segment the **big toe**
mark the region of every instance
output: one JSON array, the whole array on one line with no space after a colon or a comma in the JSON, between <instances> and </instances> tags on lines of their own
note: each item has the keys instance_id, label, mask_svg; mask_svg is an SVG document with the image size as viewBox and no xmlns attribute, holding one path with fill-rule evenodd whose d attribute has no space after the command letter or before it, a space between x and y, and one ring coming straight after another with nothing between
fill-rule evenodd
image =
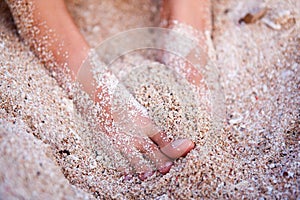
<instances>
[{"instance_id":1,"label":"big toe","mask_svg":"<svg viewBox=\"0 0 300 200\"><path fill-rule=\"evenodd\" d=\"M157 170L162 174L164 174L168 173L173 164L172 160L170 158L160 151L160 150L148 137L147 139L135 138L135 142L134 144L138 150L142 153L155 165Z\"/></svg>"},{"instance_id":2,"label":"big toe","mask_svg":"<svg viewBox=\"0 0 300 200\"><path fill-rule=\"evenodd\" d=\"M172 159L176 159L184 156L192 150L195 146L194 142L188 139L178 139L168 144L162 148L161 147L161 152L162 152L167 156Z\"/></svg>"}]
</instances>

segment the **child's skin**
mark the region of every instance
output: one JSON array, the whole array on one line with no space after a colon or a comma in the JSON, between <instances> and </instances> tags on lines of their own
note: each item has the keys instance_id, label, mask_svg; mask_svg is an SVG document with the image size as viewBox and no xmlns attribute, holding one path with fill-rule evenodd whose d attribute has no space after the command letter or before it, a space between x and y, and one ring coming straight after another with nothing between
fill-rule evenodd
<instances>
[{"instance_id":1,"label":"child's skin","mask_svg":"<svg viewBox=\"0 0 300 200\"><path fill-rule=\"evenodd\" d=\"M40 59L44 61L47 68L52 69L63 69L67 66L67 70L62 70L74 80L82 63L87 56L90 50L89 46L70 16L63 0L6 0L10 8L21 37L32 46L35 53ZM149 117L142 116L138 114L138 118L148 121L149 126L145 131L149 138L134 138L130 146L125 153L130 154L130 148L136 148L146 155L155 164L156 168L160 173L164 174L168 172L172 165L172 161L187 154L190 150L194 148L194 143L188 139L181 139L174 141L169 141L164 132L153 123ZM190 25L201 32L211 29L210 17L210 0L164 0L162 5L161 18L168 20L175 20ZM152 167L140 165L138 158L131 155L135 159L129 160L138 173L142 180L152 175L153 171ZM88 79L80 81L84 86L85 91L92 96L93 91L98 91L103 98L108 95L106 90L102 88L94 88L88 83L92 82ZM196 73L192 73L185 76L191 83L198 83L200 75ZM111 114L103 120L112 120ZM102 98L93 99L101 103ZM49 53L53 56L50 58L46 57ZM204 41L200 41L200 45L204 45ZM42 43L47 39L48 43ZM32 6L33 10L28 9ZM28 20L30 15L31 20ZM113 133L106 133L110 135Z\"/></svg>"}]
</instances>

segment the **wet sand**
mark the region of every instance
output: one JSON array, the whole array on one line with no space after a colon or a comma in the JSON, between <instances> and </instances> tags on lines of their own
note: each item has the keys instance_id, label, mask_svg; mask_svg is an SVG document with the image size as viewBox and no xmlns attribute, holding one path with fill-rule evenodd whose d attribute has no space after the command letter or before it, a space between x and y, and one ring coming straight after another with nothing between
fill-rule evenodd
<instances>
[{"instance_id":1,"label":"wet sand","mask_svg":"<svg viewBox=\"0 0 300 200\"><path fill-rule=\"evenodd\" d=\"M220 81L224 94L226 112L221 130L211 130L212 119L204 117L199 126L203 126L198 133L193 133L197 129L193 123L198 120L203 112L195 113L190 106L187 115L181 114L186 111L180 102L180 96L171 97L166 91L171 87L167 86L154 90L150 88L145 92L139 83L132 81L129 75L127 82L142 104L146 105L157 123L175 133L177 137L191 136L196 142L196 148L185 157L177 160L169 173L165 175L157 174L142 182L137 177L125 182L123 175L105 164L98 154L97 144L104 144L100 136L90 131L88 123L77 113L72 101L51 75L18 36L7 9L1 5L0 22L0 97L1 101L0 138L0 197L6 199L53 198L80 199L84 198L119 199L147 199L248 198L284 198L297 199L300 195L299 153L300 135L300 94L299 90L300 78L300 24L299 1L258 1L244 2L228 0L226 1L214 1L213 6L214 23L212 45L210 49L211 59L219 69ZM97 47L99 40L133 27L158 26L158 5L152 1L145 1L141 9L139 1L134 0L122 1L99 1L68 0L68 6L75 20L91 46ZM238 22L248 13L254 13L261 8L268 8L265 16L254 23L247 24ZM125 66L130 64L141 65L149 62L136 54L120 61ZM180 131L171 126L173 120L179 120L182 124ZM149 103L144 97L148 92L154 94ZM177 99L180 111L172 111ZM165 106L157 111L157 103L165 102ZM170 85L177 80L169 79ZM168 72L161 71L161 76ZM153 80L149 74L148 80Z\"/></svg>"}]
</instances>

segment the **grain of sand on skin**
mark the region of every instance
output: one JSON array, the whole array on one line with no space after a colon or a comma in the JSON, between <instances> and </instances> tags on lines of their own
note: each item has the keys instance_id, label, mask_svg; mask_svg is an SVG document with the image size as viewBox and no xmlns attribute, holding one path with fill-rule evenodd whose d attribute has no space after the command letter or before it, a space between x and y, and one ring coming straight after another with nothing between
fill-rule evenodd
<instances>
[{"instance_id":1,"label":"grain of sand on skin","mask_svg":"<svg viewBox=\"0 0 300 200\"><path fill-rule=\"evenodd\" d=\"M186 158L178 160L168 174L164 176L157 175L142 183L136 178L130 181L124 182L121 176L113 170L108 169L96 160L90 141L89 136L87 124L76 114L71 101L29 50L18 38L13 26L6 26L7 20L1 21L0 59L1 93L1 115L4 119L2 127L11 127L18 126L17 131L11 131L30 138L28 144L20 142L19 148L25 151L37 141L38 145L43 145L38 139L49 145L50 150L32 148L33 154L38 151L51 152L54 156L48 156L42 153L39 158L55 168L59 167L64 174L55 172L56 180L46 179L45 190L36 190L44 195L53 192L49 189L60 180L65 184L72 184L74 193L69 193L69 185L55 193L67 196L81 193L87 197L90 194L104 198L142 198L181 199L201 197L219 198L260 197L286 197L295 198L299 197L299 110L300 105L299 84L300 71L299 66L300 20L297 1L253 1L249 3L229 0L221 2L214 2L214 41L217 57L216 63L221 73L221 81L226 99L227 117L224 129L220 132L214 146L210 145L214 136L208 134L194 135L198 145ZM129 28L157 25L157 17L153 17L157 7L148 2L140 10L138 1L130 1L114 3L104 1L96 7L97 1L68 1L69 7L80 28L92 46L96 46L100 36L104 38L110 35ZM274 30L261 21L248 25L238 25L239 18L260 7L268 7L268 12L264 18L275 23L282 23L281 29ZM4 173L4 164L0 164L1 168L1 191L10 184L4 180L15 179L14 173ZM283 12L288 13L288 18L294 18L296 23L289 25L287 21L281 20ZM39 183L39 178L30 171L29 175L32 184ZM4 121L20 121L24 122L26 129L21 129L22 125L14 125ZM23 170L39 170L34 163L28 162L29 166ZM40 174L51 173L56 170L51 168L40 170ZM121 62L132 63L138 57L128 57ZM30 193L23 192L20 196L27 198L32 197ZM9 137L5 134L0 138L2 148L4 140ZM25 183L20 186L26 190L32 189ZM122 15L126 16L127 21L118 22ZM12 197L14 192L0 193ZM104 17L98 20L97 13L102 13ZM12 155L19 153L8 147ZM26 177L22 174L20 182L25 182ZM34 161L38 158L28 157ZM30 139L33 134L36 139ZM160 118L154 119L159 122Z\"/></svg>"}]
</instances>

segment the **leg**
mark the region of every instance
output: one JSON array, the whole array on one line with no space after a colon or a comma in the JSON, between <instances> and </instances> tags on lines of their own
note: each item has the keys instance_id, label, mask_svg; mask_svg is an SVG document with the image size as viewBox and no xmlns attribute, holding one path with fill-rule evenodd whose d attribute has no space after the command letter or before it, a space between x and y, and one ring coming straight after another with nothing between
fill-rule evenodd
<instances>
[{"instance_id":1,"label":"leg","mask_svg":"<svg viewBox=\"0 0 300 200\"><path fill-rule=\"evenodd\" d=\"M193 35L192 37L196 36L199 42L198 46L202 48L201 56L201 65L205 65L207 62L207 53L208 49L206 41L206 33L210 33L212 28L211 4L211 0L187 0L183 1L177 0L164 0L162 5L161 16L162 22L162 26L166 27L171 29L174 28L174 21L193 27L197 33L197 35ZM176 72L180 74L185 78L191 83L195 85L199 85L202 77L198 70L188 63L183 62L185 61L178 60L178 58L172 58L172 55L164 57L167 59L162 59L162 62L165 62L167 65L175 68Z\"/></svg>"},{"instance_id":2,"label":"leg","mask_svg":"<svg viewBox=\"0 0 300 200\"><path fill-rule=\"evenodd\" d=\"M89 50L88 44L78 30L68 12L63 0L53 0L49 1L37 0L6 0L12 13L20 35L32 47L34 52L45 64L50 70L55 70L52 68L64 68L68 66L71 72L72 77L74 78L82 62L86 57Z\"/></svg>"}]
</instances>

